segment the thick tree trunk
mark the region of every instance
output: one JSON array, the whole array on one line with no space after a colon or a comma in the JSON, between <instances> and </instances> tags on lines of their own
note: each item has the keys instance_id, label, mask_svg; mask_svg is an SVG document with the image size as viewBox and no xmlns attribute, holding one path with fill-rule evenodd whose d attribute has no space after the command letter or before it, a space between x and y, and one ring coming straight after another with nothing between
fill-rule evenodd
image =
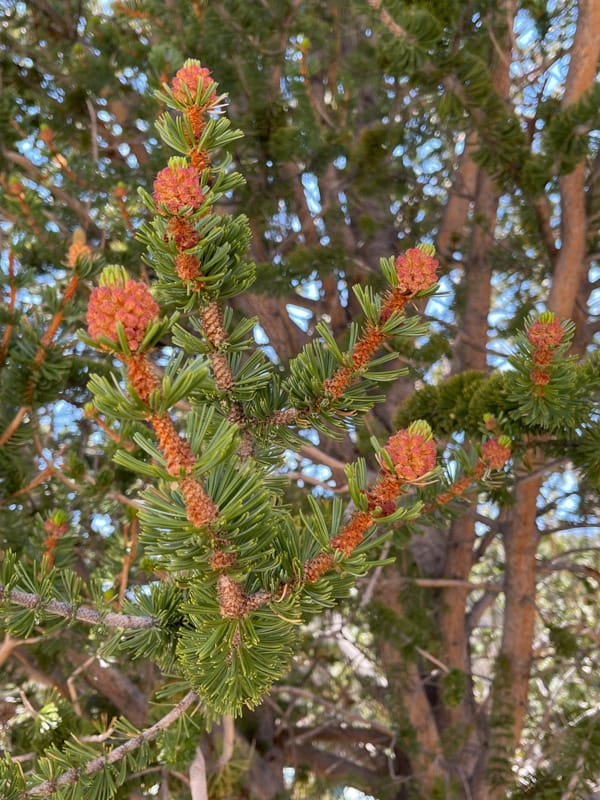
<instances>
[{"instance_id":1,"label":"thick tree trunk","mask_svg":"<svg viewBox=\"0 0 600 800\"><path fill-rule=\"evenodd\" d=\"M491 252L495 243L495 232L499 199L499 191L494 180L481 168L475 178L475 199L472 216L472 229L465 258L463 283L466 288L466 303L461 322L461 330L456 344L453 372L474 369L487 371L488 314L490 310L492 293L492 273ZM452 670L457 670L464 675L465 687L462 699L454 706L446 705L443 716L446 735L455 743L448 761L449 769L459 783L468 784L487 746L486 735L474 696L472 685L467 618L468 589L461 587L443 588L440 594L439 613L440 632L445 665ZM472 510L452 523L448 532L444 578L464 582L468 582L473 562L473 549L476 539L475 514ZM511 47L511 39L507 29L493 74L494 84L499 96L506 102L510 84L509 70ZM515 12L515 0L509 0L503 6L507 25L511 27Z\"/></svg>"},{"instance_id":2,"label":"thick tree trunk","mask_svg":"<svg viewBox=\"0 0 600 800\"><path fill-rule=\"evenodd\" d=\"M450 260L454 250L460 247L465 234L468 218L475 196L479 169L472 157L472 152L477 145L478 138L476 132L471 132L467 137L464 146L447 200L441 224L436 239L436 248L441 258L445 260Z\"/></svg>"},{"instance_id":3,"label":"thick tree trunk","mask_svg":"<svg viewBox=\"0 0 600 800\"><path fill-rule=\"evenodd\" d=\"M536 554L539 538L536 524L537 510L536 504L541 482L539 478L523 476L515 487L515 504L510 512L504 540L505 558L504 596L505 600L502 641L495 667L490 719L490 751L488 760L485 792L474 795L481 800L502 800L511 779L512 756L519 742L526 713L536 612Z\"/></svg>"},{"instance_id":4,"label":"thick tree trunk","mask_svg":"<svg viewBox=\"0 0 600 800\"><path fill-rule=\"evenodd\" d=\"M549 306L560 318L572 315L577 295L587 267L586 254L587 224L586 205L586 166L582 161L572 172L560 178L561 224L561 246L555 263L554 278L549 299ZM579 101L594 83L600 54L600 4L595 0L581 0L578 4L578 19L576 32L571 52L571 59L562 102L563 109Z\"/></svg>"},{"instance_id":5,"label":"thick tree trunk","mask_svg":"<svg viewBox=\"0 0 600 800\"><path fill-rule=\"evenodd\" d=\"M539 539L536 523L536 505L543 478L523 476L515 488L515 502L504 539L505 553L505 605L502 641L492 690L491 743L487 769L487 788L480 785L474 796L477 800L501 800L506 794L506 786L511 774L510 760L520 739L526 714L535 622L536 576L536 552ZM561 246L556 259L554 276L547 306L561 318L574 315L576 297L585 275L587 226L585 207L585 166L583 161L569 174L560 178L561 212ZM600 5L594 0L581 0L578 7L578 22L562 104L563 108L579 100L590 87L595 77L600 51ZM536 464L536 455L533 451L529 456Z\"/></svg>"},{"instance_id":6,"label":"thick tree trunk","mask_svg":"<svg viewBox=\"0 0 600 800\"><path fill-rule=\"evenodd\" d=\"M480 169L476 183L476 195L473 213L473 227L465 260L463 282L466 289L466 307L461 322L461 330L455 345L453 364L453 372L456 374L468 369L486 370L487 366L486 348L488 336L488 317L491 299L491 282L492 272L490 252L494 244L499 192L490 176Z\"/></svg>"}]
</instances>

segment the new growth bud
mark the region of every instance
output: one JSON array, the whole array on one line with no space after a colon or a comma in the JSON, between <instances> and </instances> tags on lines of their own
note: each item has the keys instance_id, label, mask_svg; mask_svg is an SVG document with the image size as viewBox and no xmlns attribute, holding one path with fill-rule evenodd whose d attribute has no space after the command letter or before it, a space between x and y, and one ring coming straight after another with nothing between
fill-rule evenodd
<instances>
[{"instance_id":1,"label":"new growth bud","mask_svg":"<svg viewBox=\"0 0 600 800\"><path fill-rule=\"evenodd\" d=\"M391 459L398 479L406 483L412 483L420 480L435 468L436 462L436 448L429 425L422 420L418 420L405 429L400 430L389 439L385 449Z\"/></svg>"},{"instance_id":2,"label":"new growth bud","mask_svg":"<svg viewBox=\"0 0 600 800\"><path fill-rule=\"evenodd\" d=\"M204 193L199 181L198 173L194 167L178 165L179 159L172 158L167 167L159 171L154 182L154 200L159 211L164 214L163 209L172 214L190 213L200 207L204 200Z\"/></svg>"},{"instance_id":3,"label":"new growth bud","mask_svg":"<svg viewBox=\"0 0 600 800\"><path fill-rule=\"evenodd\" d=\"M67 266L71 268L76 267L78 261L87 259L91 261L92 257L92 250L86 243L86 236L85 231L81 228L76 228L72 235L72 242L67 253Z\"/></svg>"},{"instance_id":4,"label":"new growth bud","mask_svg":"<svg viewBox=\"0 0 600 800\"><path fill-rule=\"evenodd\" d=\"M534 347L532 355L532 360L536 366L530 373L532 383L537 386L540 397L544 392L544 388L550 381L550 373L547 368L552 362L555 356L555 351L564 339L565 331L553 313L549 311L544 311L537 320L527 327L526 333L528 340Z\"/></svg>"},{"instance_id":5,"label":"new growth bud","mask_svg":"<svg viewBox=\"0 0 600 800\"><path fill-rule=\"evenodd\" d=\"M436 283L437 278L436 273L439 263L437 259L433 258L434 248L428 245L422 245L418 247L409 249L397 257L395 265L399 286L405 294L413 295L430 288Z\"/></svg>"},{"instance_id":6,"label":"new growth bud","mask_svg":"<svg viewBox=\"0 0 600 800\"><path fill-rule=\"evenodd\" d=\"M199 61L192 59L188 59L176 74L172 82L173 97L181 104L188 106L200 104L207 108L214 104L217 99L216 86L210 75L209 69L201 66ZM212 88L207 98L203 101L207 92Z\"/></svg>"},{"instance_id":7,"label":"new growth bud","mask_svg":"<svg viewBox=\"0 0 600 800\"><path fill-rule=\"evenodd\" d=\"M488 467L494 470L498 470L502 469L511 456L510 439L504 435L499 437L490 439L483 444L482 449L482 459Z\"/></svg>"},{"instance_id":8,"label":"new growth bud","mask_svg":"<svg viewBox=\"0 0 600 800\"><path fill-rule=\"evenodd\" d=\"M545 349L549 349L557 347L561 342L564 335L564 331L561 325L552 312L543 312L538 320L532 323L527 330L527 338L536 348Z\"/></svg>"},{"instance_id":9,"label":"new growth bud","mask_svg":"<svg viewBox=\"0 0 600 800\"><path fill-rule=\"evenodd\" d=\"M157 319L160 310L149 289L143 282L132 281L123 268L117 267L107 267L102 273L99 286L92 291L90 298L86 317L90 336L97 338L102 335L116 344L118 340L117 324L122 323L128 346L132 352L137 351L150 324Z\"/></svg>"}]
</instances>

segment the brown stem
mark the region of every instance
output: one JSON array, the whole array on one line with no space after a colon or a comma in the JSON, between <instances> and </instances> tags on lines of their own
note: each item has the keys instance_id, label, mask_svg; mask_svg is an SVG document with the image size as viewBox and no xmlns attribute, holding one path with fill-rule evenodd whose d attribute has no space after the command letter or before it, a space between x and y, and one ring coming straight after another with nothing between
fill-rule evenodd
<instances>
[{"instance_id":1,"label":"brown stem","mask_svg":"<svg viewBox=\"0 0 600 800\"><path fill-rule=\"evenodd\" d=\"M17 292L15 279L14 254L11 249L8 254L8 274L10 289L8 302L6 310L9 320L14 312ZM14 326L11 322L7 322L0 346L0 364L3 364L6 358L12 332Z\"/></svg>"},{"instance_id":2,"label":"brown stem","mask_svg":"<svg viewBox=\"0 0 600 800\"><path fill-rule=\"evenodd\" d=\"M127 589L129 571L132 565L135 560L137 548L138 519L135 515L130 522L124 526L124 556L122 569L117 579L119 586L119 603L118 607L121 608L124 600Z\"/></svg>"},{"instance_id":3,"label":"brown stem","mask_svg":"<svg viewBox=\"0 0 600 800\"><path fill-rule=\"evenodd\" d=\"M146 743L154 739L176 721L193 705L200 700L195 691L189 691L184 698L156 723L109 752L90 761L82 767L69 769L53 780L49 780L21 793L21 798L28 798L53 795L58 788L76 783L83 776L92 775L117 762Z\"/></svg>"},{"instance_id":4,"label":"brown stem","mask_svg":"<svg viewBox=\"0 0 600 800\"><path fill-rule=\"evenodd\" d=\"M381 324L376 325L368 321L364 326L362 334L347 357L348 364L340 366L332 377L324 382L323 386L325 393L334 399L339 398L344 392L357 378L360 370L372 357L386 339L386 335L381 331ZM388 319L394 311L401 312L411 296L404 293L399 288L394 288L386 294L381 310L381 319L382 323Z\"/></svg>"},{"instance_id":5,"label":"brown stem","mask_svg":"<svg viewBox=\"0 0 600 800\"><path fill-rule=\"evenodd\" d=\"M15 416L4 431L0 437L0 447L4 446L12 437L20 425L22 421L30 409L26 406L22 406L17 412Z\"/></svg>"},{"instance_id":6,"label":"brown stem","mask_svg":"<svg viewBox=\"0 0 600 800\"><path fill-rule=\"evenodd\" d=\"M96 409L93 409L88 415L115 443L128 452L133 452L135 449L135 445L131 442L125 440L115 431L101 418Z\"/></svg>"},{"instance_id":7,"label":"brown stem","mask_svg":"<svg viewBox=\"0 0 600 800\"><path fill-rule=\"evenodd\" d=\"M159 622L153 617L148 617L128 615L109 612L105 614L95 609L84 606L75 606L67 602L53 600L45 601L38 595L14 589L7 591L6 586L0 585L0 599L7 600L16 605L27 608L41 610L60 616L77 620L88 624L127 629L149 629L155 627Z\"/></svg>"},{"instance_id":8,"label":"brown stem","mask_svg":"<svg viewBox=\"0 0 600 800\"><path fill-rule=\"evenodd\" d=\"M11 637L9 633L5 633L4 638L0 646L0 667L4 664L16 648L19 647L39 642L43 637L39 636L25 639L16 639Z\"/></svg>"}]
</instances>

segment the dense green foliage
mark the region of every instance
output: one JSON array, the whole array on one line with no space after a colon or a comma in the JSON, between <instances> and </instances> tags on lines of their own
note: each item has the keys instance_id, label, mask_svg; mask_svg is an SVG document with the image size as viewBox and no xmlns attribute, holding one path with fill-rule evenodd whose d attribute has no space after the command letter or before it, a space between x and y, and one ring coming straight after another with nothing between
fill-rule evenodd
<instances>
[{"instance_id":1,"label":"dense green foliage","mask_svg":"<svg viewBox=\"0 0 600 800\"><path fill-rule=\"evenodd\" d=\"M577 22L588 3L333 0L56 2L5 2L0 30L0 206L2 306L0 310L0 564L2 697L0 701L0 793L9 800L42 795L69 798L205 797L204 768L210 798L329 798L353 785L378 800L414 798L588 798L598 789L598 587L599 393L595 283L598 275L598 81L565 105L563 98ZM125 274L149 287L160 308L135 351L122 324L111 338L90 335L85 316L95 286L124 289ZM565 181L582 169L585 206L577 299L556 329L545 309L568 243ZM423 242L436 243L440 284L390 302L402 291L395 257ZM401 429L419 446L437 443L437 468L403 481L391 500L384 481L395 475L392 440ZM158 200L154 182L161 169L184 169L194 165L204 200L174 212ZM172 78L188 58L200 58L227 97L222 115L207 96L175 96ZM541 346L530 332L540 319L560 341ZM202 127L187 112L194 99L208 108ZM451 209L465 201L460 224L449 223ZM135 371L147 356L149 374Z\"/></svg>"}]
</instances>

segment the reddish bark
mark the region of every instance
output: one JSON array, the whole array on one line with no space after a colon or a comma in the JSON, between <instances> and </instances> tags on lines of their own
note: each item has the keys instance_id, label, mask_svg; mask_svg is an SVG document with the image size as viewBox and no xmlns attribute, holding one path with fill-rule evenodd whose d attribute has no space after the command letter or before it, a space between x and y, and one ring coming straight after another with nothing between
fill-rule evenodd
<instances>
[{"instance_id":1,"label":"reddish bark","mask_svg":"<svg viewBox=\"0 0 600 800\"><path fill-rule=\"evenodd\" d=\"M486 347L488 335L488 317L491 299L491 284L492 270L490 260L490 252L494 244L494 237L499 193L491 177L480 169L477 179L477 184L473 215L473 225L464 266L464 284L467 288L466 308L461 322L461 332L456 344L453 371L458 372L468 369L485 370L487 366Z\"/></svg>"},{"instance_id":2,"label":"reddish bark","mask_svg":"<svg viewBox=\"0 0 600 800\"><path fill-rule=\"evenodd\" d=\"M436 240L436 248L442 258L450 259L453 250L458 247L465 234L469 212L475 197L477 178L479 170L471 155L472 151L477 146L477 134L473 132L466 138L463 151L460 157L457 170L454 176L452 186L448 193L448 197L439 231Z\"/></svg>"},{"instance_id":3,"label":"reddish bark","mask_svg":"<svg viewBox=\"0 0 600 800\"><path fill-rule=\"evenodd\" d=\"M560 178L561 221L561 247L556 261L553 282L548 305L560 318L572 315L577 293L584 277L587 264L585 257L587 232L586 197L586 166L582 160L572 172ZM563 109L578 101L593 85L600 56L600 4L594 0L580 0L578 7L578 17L576 33L571 51L571 58L562 103Z\"/></svg>"}]
</instances>

